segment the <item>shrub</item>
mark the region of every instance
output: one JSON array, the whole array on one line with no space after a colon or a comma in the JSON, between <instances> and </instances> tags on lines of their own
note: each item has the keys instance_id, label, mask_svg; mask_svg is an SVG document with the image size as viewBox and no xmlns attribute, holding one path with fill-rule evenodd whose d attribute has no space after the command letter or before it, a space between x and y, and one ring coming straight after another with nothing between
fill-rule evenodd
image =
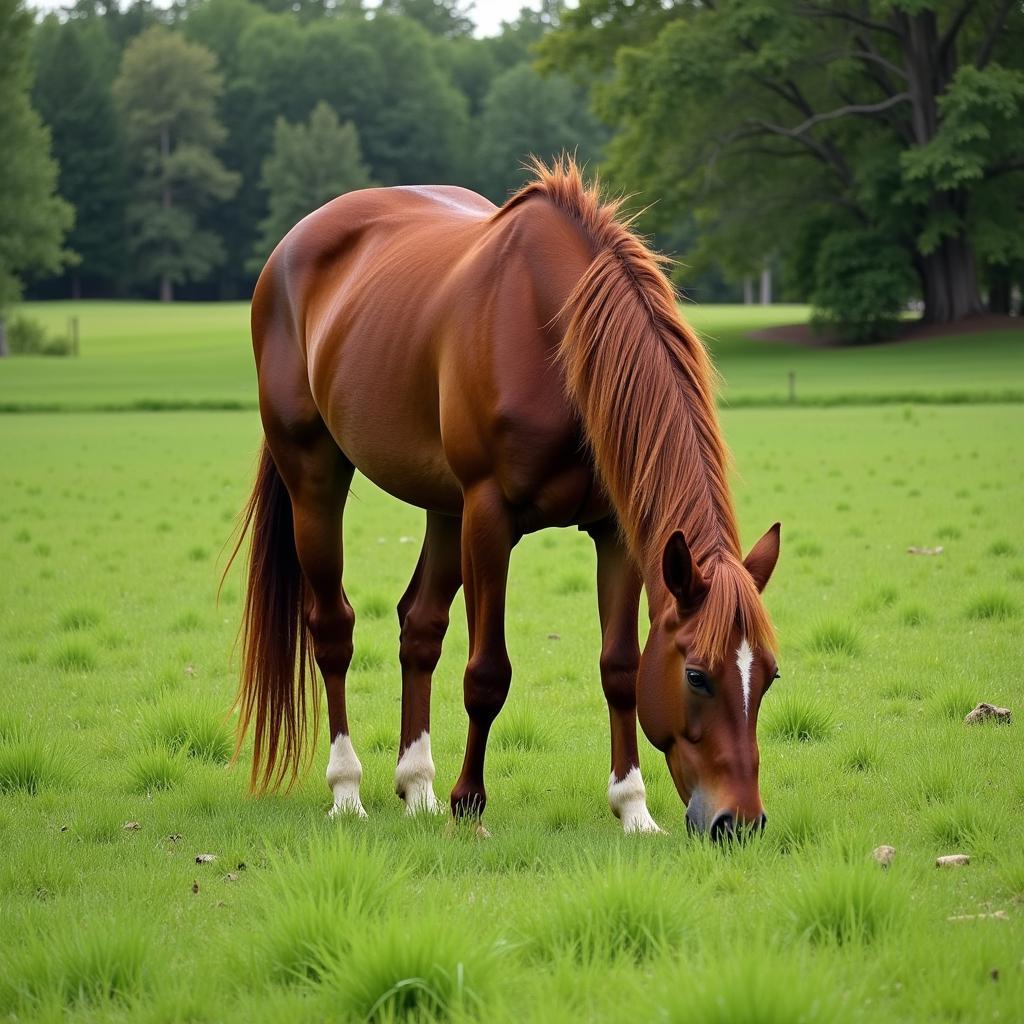
<instances>
[{"instance_id":1,"label":"shrub","mask_svg":"<svg viewBox=\"0 0 1024 1024\"><path fill-rule=\"evenodd\" d=\"M42 325L23 316L19 316L8 322L7 335L9 351L13 355L66 356L73 354L70 339L54 335L50 335Z\"/></svg>"},{"instance_id":2,"label":"shrub","mask_svg":"<svg viewBox=\"0 0 1024 1024\"><path fill-rule=\"evenodd\" d=\"M815 285L811 298L814 309L812 323L816 330L833 332L843 344L869 342L894 336L898 331L900 314L913 288L910 271L904 251L870 230L835 231L825 238L818 250L815 266Z\"/></svg>"}]
</instances>

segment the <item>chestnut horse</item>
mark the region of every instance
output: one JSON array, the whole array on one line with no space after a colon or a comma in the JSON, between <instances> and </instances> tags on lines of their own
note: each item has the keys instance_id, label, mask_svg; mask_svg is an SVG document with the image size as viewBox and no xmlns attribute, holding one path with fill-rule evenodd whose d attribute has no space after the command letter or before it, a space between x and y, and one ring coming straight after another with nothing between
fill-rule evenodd
<instances>
[{"instance_id":1,"label":"chestnut horse","mask_svg":"<svg viewBox=\"0 0 1024 1024\"><path fill-rule=\"evenodd\" d=\"M361 767L350 737L345 695L355 616L343 589L342 514L355 467L387 493L426 510L425 538L412 579L399 603L402 706L396 789L409 812L437 810L429 732L431 683L456 592L464 587L470 638L463 694L469 723L464 763L451 795L452 812L478 820L485 808L484 763L489 729L507 699L512 673L503 630L510 553L522 535L547 527L577 525L596 545L598 607L603 638L599 667L611 724L610 806L627 832L659 830L648 810L637 750L636 721L664 756L692 828L722 836L743 825L763 825L755 728L761 698L776 674L772 628L760 597L779 555L777 524L742 558L706 351L681 315L659 261L567 158L550 167L536 163L534 179L502 207L457 187L394 187L345 194L302 220L275 249L259 279L252 303L252 330L265 441L243 528L253 533L244 619L239 739L254 731L253 789L264 790L294 779L307 758L306 683L316 661L325 681L331 744L327 776L335 812L365 813L360 798ZM646 587L651 626L642 656L637 642L640 587Z\"/></svg>"}]
</instances>

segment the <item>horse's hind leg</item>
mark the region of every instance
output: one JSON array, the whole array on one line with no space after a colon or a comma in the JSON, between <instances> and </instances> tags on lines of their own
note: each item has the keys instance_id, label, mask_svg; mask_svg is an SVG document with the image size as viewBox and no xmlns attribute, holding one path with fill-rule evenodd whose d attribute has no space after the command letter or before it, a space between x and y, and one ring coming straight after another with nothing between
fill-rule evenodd
<instances>
[{"instance_id":1,"label":"horse's hind leg","mask_svg":"<svg viewBox=\"0 0 1024 1024\"><path fill-rule=\"evenodd\" d=\"M462 560L470 649L464 680L464 700L470 723L463 766L451 796L451 805L454 816L480 818L485 807L484 760L490 727L505 701L510 687L512 670L506 647L504 619L508 570L511 551L517 539L511 514L498 487L489 481L481 481L465 493L462 526Z\"/></svg>"},{"instance_id":2,"label":"horse's hind leg","mask_svg":"<svg viewBox=\"0 0 1024 1024\"><path fill-rule=\"evenodd\" d=\"M286 430L265 403L263 409L267 440L291 498L296 551L306 585L305 613L315 660L324 678L332 749L325 777L334 797L331 813L350 812L365 816L359 793L362 769L350 740L345 697L346 677L353 651L354 613L342 587L343 556L342 539L342 516L354 468L338 447L317 414L298 420L292 416Z\"/></svg>"},{"instance_id":3,"label":"horse's hind leg","mask_svg":"<svg viewBox=\"0 0 1024 1024\"><path fill-rule=\"evenodd\" d=\"M430 706L432 675L441 654L443 640L448 627L450 606L461 584L460 519L428 512L423 546L413 578L397 608L401 630L400 657L402 672L402 711L399 756L395 777L396 794L404 800L409 815L423 810L435 813L439 809L433 788L435 772L430 745Z\"/></svg>"},{"instance_id":4,"label":"horse's hind leg","mask_svg":"<svg viewBox=\"0 0 1024 1024\"><path fill-rule=\"evenodd\" d=\"M597 551L597 581L599 612L602 630L601 679L609 710L611 733L611 771L608 790L609 805L626 832L653 832L661 831L647 809L645 788L640 770L636 730L636 680L640 654L637 636L638 611L641 579L613 521L605 521L589 529Z\"/></svg>"}]
</instances>

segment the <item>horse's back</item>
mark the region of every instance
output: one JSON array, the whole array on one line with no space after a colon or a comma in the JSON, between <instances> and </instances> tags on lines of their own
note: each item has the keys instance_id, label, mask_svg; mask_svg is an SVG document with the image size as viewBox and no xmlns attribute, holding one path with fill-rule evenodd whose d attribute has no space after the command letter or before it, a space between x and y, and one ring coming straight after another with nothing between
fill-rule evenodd
<instances>
[{"instance_id":1,"label":"horse's back","mask_svg":"<svg viewBox=\"0 0 1024 1024\"><path fill-rule=\"evenodd\" d=\"M551 358L558 312L591 256L577 229L546 203L530 202L504 216L486 199L458 187L400 187L356 192L333 201L300 222L276 250L265 273L290 313L294 337L303 354L310 393L338 445L362 472L397 497L441 511L458 512L466 482L501 470L503 434L515 434L503 447L518 449L525 434L540 454L546 443L559 450L578 441ZM513 465L508 490L528 492L533 483Z\"/></svg>"}]
</instances>

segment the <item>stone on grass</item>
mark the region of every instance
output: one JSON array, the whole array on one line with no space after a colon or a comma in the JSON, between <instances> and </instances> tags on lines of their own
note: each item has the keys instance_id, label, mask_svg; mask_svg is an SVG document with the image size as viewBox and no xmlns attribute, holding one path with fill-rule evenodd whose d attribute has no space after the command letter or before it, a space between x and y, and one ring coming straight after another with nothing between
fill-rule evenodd
<instances>
[{"instance_id":1,"label":"stone on grass","mask_svg":"<svg viewBox=\"0 0 1024 1024\"><path fill-rule=\"evenodd\" d=\"M985 702L980 702L964 719L964 724L973 724L990 720L1010 724L1012 716L1010 709L1001 707Z\"/></svg>"},{"instance_id":2,"label":"stone on grass","mask_svg":"<svg viewBox=\"0 0 1024 1024\"><path fill-rule=\"evenodd\" d=\"M874 849L872 856L877 863L883 868L888 868L892 861L896 852L894 847L890 845L881 845Z\"/></svg>"},{"instance_id":3,"label":"stone on grass","mask_svg":"<svg viewBox=\"0 0 1024 1024\"><path fill-rule=\"evenodd\" d=\"M199 864L211 863L217 860L217 855L210 853L198 853L195 858L195 862Z\"/></svg>"},{"instance_id":4,"label":"stone on grass","mask_svg":"<svg viewBox=\"0 0 1024 1024\"><path fill-rule=\"evenodd\" d=\"M939 856L936 860L936 867L951 867L964 866L970 863L970 856L966 854L953 854L951 855Z\"/></svg>"}]
</instances>

